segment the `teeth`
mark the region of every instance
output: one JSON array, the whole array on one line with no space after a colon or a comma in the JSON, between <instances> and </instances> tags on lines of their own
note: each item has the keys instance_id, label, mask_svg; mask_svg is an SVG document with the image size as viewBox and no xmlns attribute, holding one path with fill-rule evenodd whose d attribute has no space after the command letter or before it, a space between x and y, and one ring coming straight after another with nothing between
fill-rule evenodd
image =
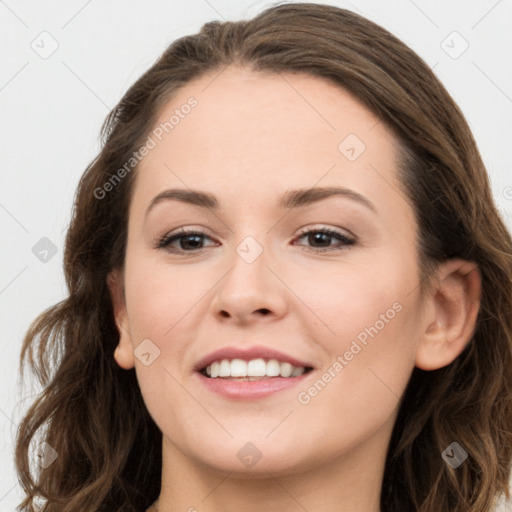
<instances>
[{"instance_id":1,"label":"teeth","mask_svg":"<svg viewBox=\"0 0 512 512\"><path fill-rule=\"evenodd\" d=\"M305 372L305 368L303 367L291 367L293 368L292 370L291 377L294 377L299 376Z\"/></svg>"},{"instance_id":2,"label":"teeth","mask_svg":"<svg viewBox=\"0 0 512 512\"><path fill-rule=\"evenodd\" d=\"M231 378L241 380L259 380L262 378L282 376L280 377L295 377L305 373L305 367L296 367L286 362L280 362L275 359L267 360L260 358L247 361L239 359L215 361L210 365L206 367L206 374L212 378L222 377L225 378Z\"/></svg>"}]
</instances>

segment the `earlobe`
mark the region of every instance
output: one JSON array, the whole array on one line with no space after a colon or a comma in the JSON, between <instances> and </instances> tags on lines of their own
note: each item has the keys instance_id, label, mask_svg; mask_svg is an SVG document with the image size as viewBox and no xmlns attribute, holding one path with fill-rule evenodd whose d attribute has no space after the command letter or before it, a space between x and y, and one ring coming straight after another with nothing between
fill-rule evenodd
<instances>
[{"instance_id":1,"label":"earlobe","mask_svg":"<svg viewBox=\"0 0 512 512\"><path fill-rule=\"evenodd\" d=\"M133 353L133 349L131 341L122 340L122 336L114 352L114 358L119 366L124 369L128 370L134 368L135 365Z\"/></svg>"},{"instance_id":2,"label":"earlobe","mask_svg":"<svg viewBox=\"0 0 512 512\"><path fill-rule=\"evenodd\" d=\"M473 336L481 300L481 277L478 267L474 262L457 259L443 263L438 270L437 281L428 300L431 314L427 321L417 349L415 364L418 368L425 370L433 370L441 368L450 364L461 354Z\"/></svg>"},{"instance_id":3,"label":"earlobe","mask_svg":"<svg viewBox=\"0 0 512 512\"><path fill-rule=\"evenodd\" d=\"M114 353L114 357L118 365L125 369L130 369L135 366L133 348L124 294L122 283L122 274L117 270L113 270L107 277L107 283L111 298L115 321L119 334L119 341Z\"/></svg>"}]
</instances>

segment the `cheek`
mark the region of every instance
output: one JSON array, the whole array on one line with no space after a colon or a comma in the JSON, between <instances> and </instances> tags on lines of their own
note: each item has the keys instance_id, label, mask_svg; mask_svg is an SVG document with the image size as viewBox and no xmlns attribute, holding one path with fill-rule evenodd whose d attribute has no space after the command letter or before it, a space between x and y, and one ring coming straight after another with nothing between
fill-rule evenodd
<instances>
[{"instance_id":1,"label":"cheek","mask_svg":"<svg viewBox=\"0 0 512 512\"><path fill-rule=\"evenodd\" d=\"M327 362L318 373L317 379L298 389L296 394L297 412L296 419L301 418L310 425L311 432L322 432L327 428L331 446L354 447L373 435L384 425L391 426L394 422L400 401L414 366L414 345L411 338L415 333L407 331L408 317L411 313L409 304L394 300L398 295L391 293L382 303L383 307L374 306L363 311L349 303L344 312L331 320L337 335L328 341L324 338L320 343L329 355ZM318 449L316 437L311 435L311 446L307 440L304 449L313 451ZM388 323L380 318L381 312Z\"/></svg>"},{"instance_id":2,"label":"cheek","mask_svg":"<svg viewBox=\"0 0 512 512\"><path fill-rule=\"evenodd\" d=\"M339 403L340 397L347 408L353 413L362 408L369 414L387 414L404 390L414 365L418 323L413 320L418 317L417 293L413 293L413 274L398 261L382 259L380 269L375 268L373 272L349 270L330 274L328 280L318 273L314 282L322 284L322 288L315 287L312 280L307 280L310 284L302 288L301 294L308 297L307 306L319 316L314 322L315 329L309 331L326 356L320 377L324 383L318 385L318 398L305 390L307 395L319 404ZM303 327L308 330L308 322ZM313 315L309 314L307 318L312 319Z\"/></svg>"},{"instance_id":3,"label":"cheek","mask_svg":"<svg viewBox=\"0 0 512 512\"><path fill-rule=\"evenodd\" d=\"M343 348L353 338L360 334L363 342L365 337L370 337L366 330L376 324L377 331L388 331L391 324L397 324L400 314L401 304L410 289L411 276L391 257L383 255L376 261L360 261L356 263L350 261L312 266L301 272L300 279L296 278L293 282L293 290L300 299L302 304L310 311L303 316L307 320L316 319L316 323L324 326L325 341L330 340L330 346L339 349ZM375 334L375 328L370 330Z\"/></svg>"},{"instance_id":4,"label":"cheek","mask_svg":"<svg viewBox=\"0 0 512 512\"><path fill-rule=\"evenodd\" d=\"M126 287L127 305L132 333L139 336L149 337L153 336L158 340L171 336L174 329L182 328L187 322L187 312L192 310L204 294L211 279L197 271L193 271L191 266L168 265L160 263L153 263L149 258L143 256L132 260L145 263L130 265L127 260Z\"/></svg>"}]
</instances>

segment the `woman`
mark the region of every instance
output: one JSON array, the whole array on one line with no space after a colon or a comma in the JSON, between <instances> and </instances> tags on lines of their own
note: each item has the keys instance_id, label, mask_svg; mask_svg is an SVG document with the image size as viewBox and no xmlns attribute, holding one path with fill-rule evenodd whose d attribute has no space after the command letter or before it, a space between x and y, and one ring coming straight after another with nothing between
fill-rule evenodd
<instances>
[{"instance_id":1,"label":"woman","mask_svg":"<svg viewBox=\"0 0 512 512\"><path fill-rule=\"evenodd\" d=\"M250 21L206 23L198 34L177 39L124 96L103 125L104 147L82 176L66 241L65 268L70 297L40 315L27 334L22 351L45 389L27 413L17 435L16 467L27 496L20 507L28 511L36 494L46 499L45 511L208 511L251 510L489 512L500 493L508 494L512 441L512 240L496 210L484 165L463 115L425 63L390 33L352 12L326 5L288 4L271 7ZM43 427L42 461L35 477L29 471L29 444Z\"/></svg>"}]
</instances>

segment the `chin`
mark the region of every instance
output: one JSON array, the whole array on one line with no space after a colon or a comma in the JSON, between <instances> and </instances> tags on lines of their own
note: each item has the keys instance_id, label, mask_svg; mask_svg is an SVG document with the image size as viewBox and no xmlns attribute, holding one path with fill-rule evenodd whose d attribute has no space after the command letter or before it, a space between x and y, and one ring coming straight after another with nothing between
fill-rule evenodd
<instances>
[{"instance_id":1,"label":"chin","mask_svg":"<svg viewBox=\"0 0 512 512\"><path fill-rule=\"evenodd\" d=\"M297 448L297 444L290 439L290 444L284 444L278 439L258 442L258 440L250 441L251 436L246 434L242 442L238 436L221 441L217 438L210 443L203 437L199 446L196 441L191 450L187 450L188 454L212 470L223 473L230 474L230 478L238 478L242 479L258 477L267 478L277 475L291 474L306 469L311 466L311 462L304 459L305 453Z\"/></svg>"}]
</instances>

